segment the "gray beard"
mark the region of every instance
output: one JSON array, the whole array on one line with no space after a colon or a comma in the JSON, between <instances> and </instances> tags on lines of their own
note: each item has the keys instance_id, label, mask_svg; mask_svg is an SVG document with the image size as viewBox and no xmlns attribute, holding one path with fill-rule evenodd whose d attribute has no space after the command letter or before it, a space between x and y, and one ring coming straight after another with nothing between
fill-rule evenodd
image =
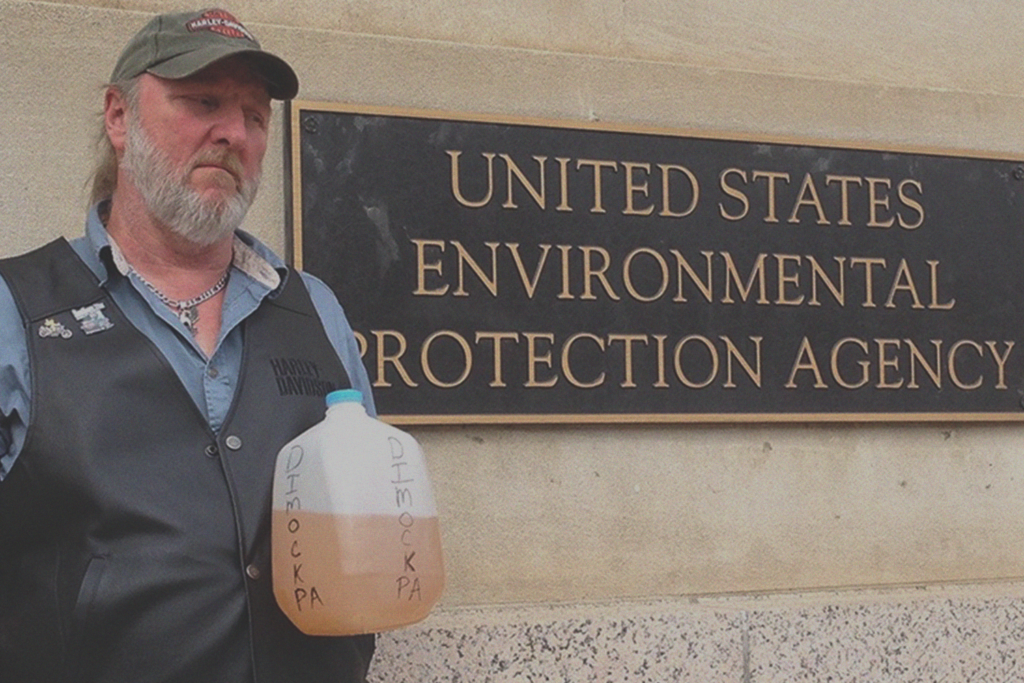
<instances>
[{"instance_id":1,"label":"gray beard","mask_svg":"<svg viewBox=\"0 0 1024 683\"><path fill-rule=\"evenodd\" d=\"M197 246L210 246L233 234L240 226L257 193L260 176L243 181L240 191L225 201L205 201L200 194L187 185L187 176L191 169L188 165L181 171L177 170L168 156L155 146L134 116L129 116L128 121L126 146L121 163L139 191L150 214L174 234Z\"/></svg>"}]
</instances>

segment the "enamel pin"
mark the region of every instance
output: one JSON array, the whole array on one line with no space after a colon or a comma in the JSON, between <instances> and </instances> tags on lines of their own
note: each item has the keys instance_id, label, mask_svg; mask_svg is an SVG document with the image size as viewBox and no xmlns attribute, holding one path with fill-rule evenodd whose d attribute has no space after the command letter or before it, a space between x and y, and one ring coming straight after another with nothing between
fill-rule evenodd
<instances>
[{"instance_id":1,"label":"enamel pin","mask_svg":"<svg viewBox=\"0 0 1024 683\"><path fill-rule=\"evenodd\" d=\"M105 307L103 303L96 303L89 306L78 309L73 309L72 313L74 317L79 323L82 330L86 335L89 335L104 331L113 327L112 323L102 312Z\"/></svg>"},{"instance_id":2,"label":"enamel pin","mask_svg":"<svg viewBox=\"0 0 1024 683\"><path fill-rule=\"evenodd\" d=\"M51 318L47 318L38 330L39 336L43 338L56 337L67 339L71 337L73 333L62 324Z\"/></svg>"}]
</instances>

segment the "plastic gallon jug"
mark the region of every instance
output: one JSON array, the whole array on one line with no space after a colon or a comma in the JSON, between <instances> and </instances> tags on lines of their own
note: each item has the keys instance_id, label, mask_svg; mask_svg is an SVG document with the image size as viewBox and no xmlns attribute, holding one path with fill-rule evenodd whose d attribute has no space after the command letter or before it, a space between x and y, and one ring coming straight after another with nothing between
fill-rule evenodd
<instances>
[{"instance_id":1,"label":"plastic gallon jug","mask_svg":"<svg viewBox=\"0 0 1024 683\"><path fill-rule=\"evenodd\" d=\"M311 635L346 635L384 631L424 619L443 591L444 574L436 507L420 446L411 436L366 414L359 391L344 390L328 393L326 418L283 447L277 457L272 500L272 575L275 597L280 607L300 630Z\"/></svg>"}]
</instances>

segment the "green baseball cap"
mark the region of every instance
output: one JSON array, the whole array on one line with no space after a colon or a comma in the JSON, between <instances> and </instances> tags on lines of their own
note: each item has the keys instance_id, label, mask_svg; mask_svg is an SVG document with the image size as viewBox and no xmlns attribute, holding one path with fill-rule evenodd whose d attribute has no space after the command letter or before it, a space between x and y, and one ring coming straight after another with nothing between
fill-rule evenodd
<instances>
[{"instance_id":1,"label":"green baseball cap","mask_svg":"<svg viewBox=\"0 0 1024 683\"><path fill-rule=\"evenodd\" d=\"M274 99L289 100L298 93L298 79L292 68L282 59L261 49L259 42L232 14L220 9L207 9L198 11L158 15L146 24L128 43L121 54L112 73L111 82L115 83L134 78L146 72L166 79L181 79L195 74L218 60L234 55L246 55L266 82L268 93Z\"/></svg>"}]
</instances>

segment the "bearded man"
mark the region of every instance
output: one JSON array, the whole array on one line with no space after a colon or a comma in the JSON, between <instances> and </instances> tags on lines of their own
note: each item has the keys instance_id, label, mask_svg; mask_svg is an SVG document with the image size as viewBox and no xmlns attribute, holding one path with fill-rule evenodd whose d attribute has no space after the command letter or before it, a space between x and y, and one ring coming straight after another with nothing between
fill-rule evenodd
<instances>
[{"instance_id":1,"label":"bearded man","mask_svg":"<svg viewBox=\"0 0 1024 683\"><path fill-rule=\"evenodd\" d=\"M209 10L157 16L129 41L115 66L104 100L103 132L105 153L94 179L94 201L83 238L62 240L0 263L0 682L264 683L364 681L373 651L373 637L320 638L302 635L276 606L270 582L270 490L276 454L283 444L323 418L323 396L282 390L281 368L301 367L318 376L309 389L360 388L372 415L370 388L350 326L334 296L321 281L294 270L239 227L257 191L274 100L292 99L298 90L297 76L285 61L264 51L249 31L226 11Z\"/></svg>"}]
</instances>

